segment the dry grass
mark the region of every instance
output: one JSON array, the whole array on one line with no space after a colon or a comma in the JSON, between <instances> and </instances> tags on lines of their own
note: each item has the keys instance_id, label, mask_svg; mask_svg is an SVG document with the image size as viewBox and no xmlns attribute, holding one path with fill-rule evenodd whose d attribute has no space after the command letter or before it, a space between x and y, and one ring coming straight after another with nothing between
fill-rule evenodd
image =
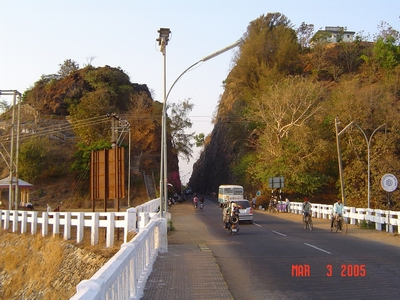
<instances>
[{"instance_id":1,"label":"dry grass","mask_svg":"<svg viewBox=\"0 0 400 300\"><path fill-rule=\"evenodd\" d=\"M41 237L40 235L14 234L0 229L0 246L1 250L0 261L0 299L68 299L74 295L76 291L76 286L82 279L88 279L109 259L119 250L122 241L116 241L116 245L110 249L100 245L96 246L90 246L90 234L85 234L85 240L79 245L75 245L74 241L64 241L57 237Z\"/></svg>"}]
</instances>

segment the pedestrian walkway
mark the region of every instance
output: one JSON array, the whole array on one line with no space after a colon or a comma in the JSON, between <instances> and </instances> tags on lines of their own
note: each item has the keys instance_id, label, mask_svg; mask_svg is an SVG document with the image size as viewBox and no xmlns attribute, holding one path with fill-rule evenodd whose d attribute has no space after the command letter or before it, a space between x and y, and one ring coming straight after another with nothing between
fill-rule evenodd
<instances>
[{"instance_id":1,"label":"pedestrian walkway","mask_svg":"<svg viewBox=\"0 0 400 300\"><path fill-rule=\"evenodd\" d=\"M153 269L146 283L142 300L150 300L159 299L168 300L173 299L177 300L198 299L234 299L230 293L211 251L205 243L205 236L207 232L204 228L204 224L196 218L195 212L189 200L184 203L175 205L171 208L172 218L172 223L175 229L168 235L168 252L159 254L153 266Z\"/></svg>"}]
</instances>

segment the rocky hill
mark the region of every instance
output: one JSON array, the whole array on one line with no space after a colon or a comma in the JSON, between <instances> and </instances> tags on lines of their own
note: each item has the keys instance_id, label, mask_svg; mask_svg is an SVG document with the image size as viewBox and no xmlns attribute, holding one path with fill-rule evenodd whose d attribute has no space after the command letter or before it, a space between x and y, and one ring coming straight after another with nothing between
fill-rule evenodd
<instances>
[{"instance_id":1,"label":"rocky hill","mask_svg":"<svg viewBox=\"0 0 400 300\"><path fill-rule=\"evenodd\" d=\"M38 208L43 210L48 202L53 208L61 204L66 208L90 207L91 203L89 194L90 184L89 178L90 168L89 164L91 151L110 146L112 137L111 130L111 120L106 115L115 114L132 125L130 129L133 147L130 154L132 158L131 179L131 205L136 205L148 200L148 196L143 178L144 174L158 176L160 159L161 110L162 105L151 98L151 94L146 85L129 82L128 76L121 69L108 66L96 68L89 66L82 69L73 70L68 74L56 74L43 76L23 95L20 116L20 138L19 177L34 185L31 194L31 202ZM12 109L0 116L0 141L4 146L1 150L4 159L0 167L0 176L4 178L9 176L9 169L5 160L10 146ZM170 172L178 172L178 155L169 147L168 152L168 163ZM128 138L125 134L121 143L125 150L125 173L127 179L128 169ZM6 191L3 191L2 203L8 208ZM120 206L126 206L127 202L123 199ZM112 201L108 204L113 207Z\"/></svg>"},{"instance_id":2,"label":"rocky hill","mask_svg":"<svg viewBox=\"0 0 400 300\"><path fill-rule=\"evenodd\" d=\"M339 41L330 44L323 39L309 41L308 47L299 47L301 32L295 31L287 18L279 13L264 15L250 23L243 37L243 42L233 62L233 66L224 83L225 89L219 103L212 133L206 138L200 158L194 165L192 175L188 184L199 193L217 192L220 184L238 184L244 186L247 198L261 190L260 201L268 201L272 190L275 194L281 191L291 199L300 199L307 195L312 201L332 203L340 196L340 188L344 189L349 205L365 208L368 191L367 164L373 165L371 172L371 203L373 208L387 208L387 198L379 183L383 173L400 173L399 137L400 69L399 31L393 31L393 39L386 39L384 31L375 43L363 41L363 37L358 37L352 42ZM350 123L354 124L341 138L341 160L343 164L344 182L340 181L339 174L336 134ZM271 187L268 180L274 177L285 177L284 188ZM365 138L373 136L374 155L368 156ZM392 201L391 206L400 208L400 202Z\"/></svg>"}]
</instances>

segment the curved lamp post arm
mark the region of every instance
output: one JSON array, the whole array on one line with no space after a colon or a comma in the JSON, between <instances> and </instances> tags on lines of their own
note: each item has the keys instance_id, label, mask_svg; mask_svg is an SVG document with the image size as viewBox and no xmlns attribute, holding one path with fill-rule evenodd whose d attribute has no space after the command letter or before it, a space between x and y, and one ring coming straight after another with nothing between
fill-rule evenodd
<instances>
[{"instance_id":1,"label":"curved lamp post arm","mask_svg":"<svg viewBox=\"0 0 400 300\"><path fill-rule=\"evenodd\" d=\"M184 74L197 65L202 62L208 61L209 60L236 47L237 46L239 46L242 42L242 40L239 40L234 43L226 47L207 56L201 59L190 66L181 73L173 83L169 90L167 94L166 99L167 100L171 91L175 85L181 78Z\"/></svg>"},{"instance_id":2,"label":"curved lamp post arm","mask_svg":"<svg viewBox=\"0 0 400 300\"><path fill-rule=\"evenodd\" d=\"M368 167L367 176L367 182L368 192L367 196L368 202L368 210L370 207L370 201L371 195L370 188L371 190L370 169L370 147L372 138L374 135L381 127L386 126L386 124L383 124L379 126L374 130L369 138L369 140L365 132L358 124L354 123L353 123L362 133L364 136L367 143L367 163Z\"/></svg>"}]
</instances>

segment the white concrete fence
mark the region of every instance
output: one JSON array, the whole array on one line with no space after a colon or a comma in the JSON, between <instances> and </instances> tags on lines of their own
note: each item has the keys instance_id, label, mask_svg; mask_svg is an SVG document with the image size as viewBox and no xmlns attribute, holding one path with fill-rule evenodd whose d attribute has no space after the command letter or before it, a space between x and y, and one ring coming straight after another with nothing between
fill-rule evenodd
<instances>
[{"instance_id":1,"label":"white concrete fence","mask_svg":"<svg viewBox=\"0 0 400 300\"><path fill-rule=\"evenodd\" d=\"M167 218L160 218L160 214L153 212L158 210L160 199L154 199L136 208L138 211L151 217L149 223L143 223L146 227L141 227L137 235L130 241L123 244L118 252L98 271L88 280L84 280L79 283L77 287L77 292L70 300L110 300L139 299L142 295L148 277L151 273L153 264L159 254L168 251L167 234Z\"/></svg>"},{"instance_id":2,"label":"white concrete fence","mask_svg":"<svg viewBox=\"0 0 400 300\"><path fill-rule=\"evenodd\" d=\"M103 300L108 299L112 300L139 299L142 295L148 277L151 273L153 264L155 261L159 252L162 253L167 251L167 222L165 218L158 218L158 213L148 224L145 228L140 230L138 234L129 242L122 245L120 250L98 271L95 273L91 279L81 281L77 287L77 292L70 300Z\"/></svg>"},{"instance_id":3,"label":"white concrete fence","mask_svg":"<svg viewBox=\"0 0 400 300\"><path fill-rule=\"evenodd\" d=\"M106 231L106 247L110 247L114 245L115 229L122 229L125 244L127 241L129 232L137 232L140 228L145 228L153 214L157 211L160 200L154 199L135 208L131 208L124 212L46 212L10 210L0 210L0 226L5 230L10 230L15 233L27 233L29 229L31 234L36 234L40 231L43 237L49 235L50 231L53 236L62 234L65 240L70 240L74 229L76 232L76 242L80 243L84 240L84 235L90 231L91 245L97 245L99 242L99 229L104 228Z\"/></svg>"},{"instance_id":4,"label":"white concrete fence","mask_svg":"<svg viewBox=\"0 0 400 300\"><path fill-rule=\"evenodd\" d=\"M348 223L354 225L360 225L362 221L370 222L375 223L375 229L381 231L385 226L385 231L388 232L393 233L396 228L398 233L400 233L400 211L396 211L375 209L360 208L350 207L345 206L344 209L345 211L344 216ZM312 216L317 218L330 219L332 212L333 205L317 204L312 204ZM290 212L297 214L302 214L302 202L290 202Z\"/></svg>"}]
</instances>

